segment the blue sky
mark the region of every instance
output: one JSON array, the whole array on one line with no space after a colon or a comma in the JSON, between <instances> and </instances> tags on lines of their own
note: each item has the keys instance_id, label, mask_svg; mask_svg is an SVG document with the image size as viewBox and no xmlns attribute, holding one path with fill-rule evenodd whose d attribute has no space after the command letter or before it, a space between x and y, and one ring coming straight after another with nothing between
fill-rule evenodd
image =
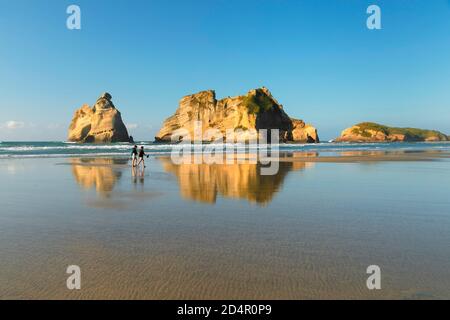
<instances>
[{"instance_id":1,"label":"blue sky","mask_svg":"<svg viewBox=\"0 0 450 320\"><path fill-rule=\"evenodd\" d=\"M141 140L152 140L163 120L174 112L182 96L206 89L215 89L218 97L240 95L253 88L266 86L283 105L290 116L304 119L317 127L322 138L329 139L336 137L342 129L362 121L373 121L396 126L409 126L438 129L450 135L450 2L446 0L371 0L216 0L152 1L56 0L16 1L0 0L0 140L65 140L68 126L74 111L84 103L93 104L102 92L109 91L132 135ZM382 11L382 30L366 29L366 9L371 4L378 4ZM82 13L82 30L66 29L66 8L71 4L79 5Z\"/></svg>"}]
</instances>

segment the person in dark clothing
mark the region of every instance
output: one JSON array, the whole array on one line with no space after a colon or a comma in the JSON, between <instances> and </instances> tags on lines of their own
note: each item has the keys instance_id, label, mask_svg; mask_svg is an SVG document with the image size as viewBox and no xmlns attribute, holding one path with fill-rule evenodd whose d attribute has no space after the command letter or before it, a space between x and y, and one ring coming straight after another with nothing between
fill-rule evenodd
<instances>
[{"instance_id":1,"label":"person in dark clothing","mask_svg":"<svg viewBox=\"0 0 450 320\"><path fill-rule=\"evenodd\" d=\"M143 167L146 168L144 159L145 155L148 159L149 156L145 154L144 149L144 148L142 145L139 151L139 161L137 165L138 167L142 161L143 165Z\"/></svg>"},{"instance_id":2,"label":"person in dark clothing","mask_svg":"<svg viewBox=\"0 0 450 320\"><path fill-rule=\"evenodd\" d=\"M137 160L138 154L137 145L133 145L135 146L133 147L131 152L132 162L132 167L136 167Z\"/></svg>"}]
</instances>

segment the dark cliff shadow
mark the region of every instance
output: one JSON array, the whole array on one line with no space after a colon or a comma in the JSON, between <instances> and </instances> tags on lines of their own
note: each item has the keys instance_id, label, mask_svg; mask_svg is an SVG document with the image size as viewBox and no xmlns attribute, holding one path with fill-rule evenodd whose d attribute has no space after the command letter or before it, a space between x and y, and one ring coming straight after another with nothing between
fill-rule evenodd
<instances>
[{"instance_id":1,"label":"dark cliff shadow","mask_svg":"<svg viewBox=\"0 0 450 320\"><path fill-rule=\"evenodd\" d=\"M266 130L266 135L267 143L272 143L272 129L279 129L280 139L283 140L292 140L292 135L293 123L291 119L279 108L273 107L268 110L258 112L256 118L256 129L259 133L261 129L262 130Z\"/></svg>"}]
</instances>

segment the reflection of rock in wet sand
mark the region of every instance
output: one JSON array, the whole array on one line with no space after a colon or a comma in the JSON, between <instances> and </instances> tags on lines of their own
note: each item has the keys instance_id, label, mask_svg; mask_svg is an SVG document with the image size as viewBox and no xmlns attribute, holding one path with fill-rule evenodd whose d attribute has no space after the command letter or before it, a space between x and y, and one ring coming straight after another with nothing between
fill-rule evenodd
<instances>
[{"instance_id":1,"label":"reflection of rock in wet sand","mask_svg":"<svg viewBox=\"0 0 450 320\"><path fill-rule=\"evenodd\" d=\"M121 176L121 172L114 169L114 165L118 165L125 164L124 160L116 159L108 159L104 158L92 159L86 158L88 159L71 159L72 171L75 178L78 184L85 189L95 188L100 195L108 196L113 189L117 181Z\"/></svg>"},{"instance_id":2,"label":"reflection of rock in wet sand","mask_svg":"<svg viewBox=\"0 0 450 320\"><path fill-rule=\"evenodd\" d=\"M313 165L308 163L281 163L277 174L273 175L261 175L261 165L248 163L240 164L183 164L177 165L172 162L170 158L159 158L163 165L164 170L174 174L177 178L182 196L185 198L197 201L209 203L215 203L218 193L227 198L245 199L251 202L262 204L266 204L270 202L275 194L280 188L287 174L293 170L301 170Z\"/></svg>"}]
</instances>

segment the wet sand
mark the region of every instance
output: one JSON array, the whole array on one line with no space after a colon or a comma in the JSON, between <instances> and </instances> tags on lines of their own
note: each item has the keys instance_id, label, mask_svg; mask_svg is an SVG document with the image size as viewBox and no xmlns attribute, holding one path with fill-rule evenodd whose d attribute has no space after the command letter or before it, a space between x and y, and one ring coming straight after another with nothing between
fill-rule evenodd
<instances>
[{"instance_id":1,"label":"wet sand","mask_svg":"<svg viewBox=\"0 0 450 320\"><path fill-rule=\"evenodd\" d=\"M450 164L447 154L434 152L389 154L371 153L337 154L298 153L281 155L279 172L274 176L261 176L259 164L210 165L198 164L175 165L166 157L151 158L145 171L133 171L125 159L111 158L0 160L0 197L2 209L0 215L0 299L268 299L450 299L450 202L448 195ZM66 287L66 267L75 264L82 269L82 290L70 292ZM369 291L366 286L366 267L378 264L382 271L382 291Z\"/></svg>"},{"instance_id":2,"label":"wet sand","mask_svg":"<svg viewBox=\"0 0 450 320\"><path fill-rule=\"evenodd\" d=\"M319 155L319 153L310 153L296 152L289 154L280 154L280 161L285 162L317 162L340 163L372 162L391 161L430 161L450 158L450 153L433 150L434 151L409 151L411 152L399 151L395 152L391 151L357 151L339 152L338 155L331 156L327 155Z\"/></svg>"}]
</instances>

